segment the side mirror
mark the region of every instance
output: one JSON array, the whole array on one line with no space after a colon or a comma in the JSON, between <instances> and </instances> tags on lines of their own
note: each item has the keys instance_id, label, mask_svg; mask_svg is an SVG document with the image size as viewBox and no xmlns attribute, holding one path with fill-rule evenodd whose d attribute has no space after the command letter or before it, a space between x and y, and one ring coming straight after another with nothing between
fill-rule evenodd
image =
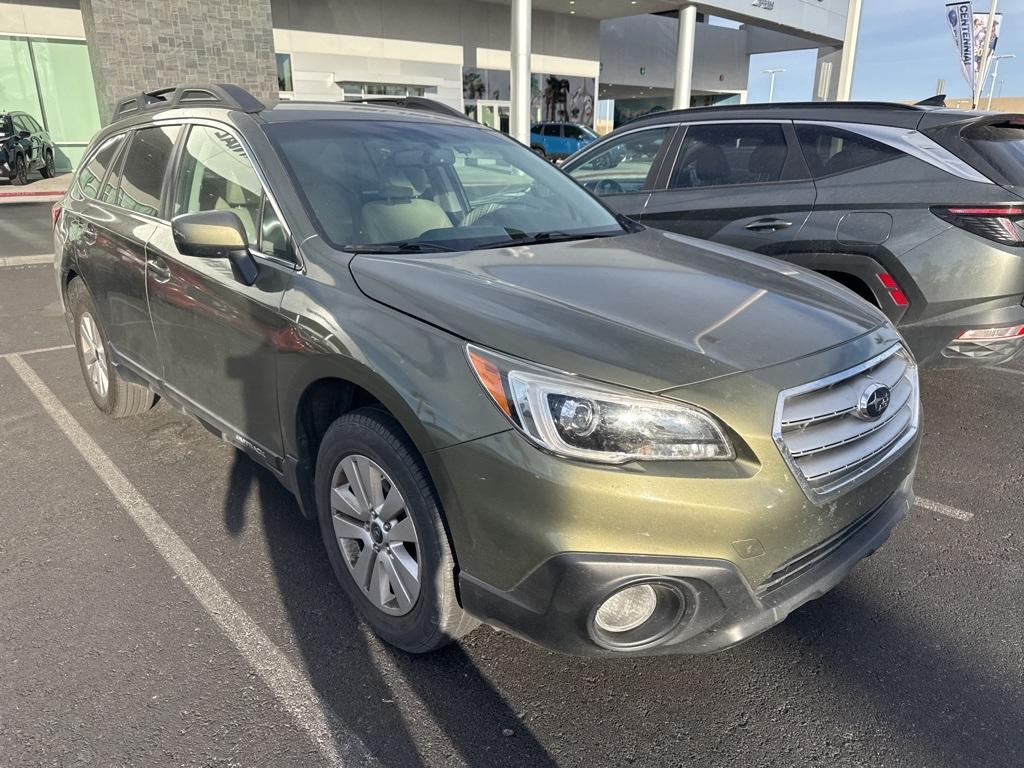
<instances>
[{"instance_id":1,"label":"side mirror","mask_svg":"<svg viewBox=\"0 0 1024 768\"><path fill-rule=\"evenodd\" d=\"M237 214L231 211L214 210L180 215L174 218L171 223L174 242L179 252L184 255L202 258L228 258L235 277L245 285L253 285L258 275L258 265L251 255L244 228Z\"/></svg>"},{"instance_id":2,"label":"side mirror","mask_svg":"<svg viewBox=\"0 0 1024 768\"><path fill-rule=\"evenodd\" d=\"M19 137L22 139L27 139L31 137L31 132L27 130L21 130L19 133Z\"/></svg>"}]
</instances>

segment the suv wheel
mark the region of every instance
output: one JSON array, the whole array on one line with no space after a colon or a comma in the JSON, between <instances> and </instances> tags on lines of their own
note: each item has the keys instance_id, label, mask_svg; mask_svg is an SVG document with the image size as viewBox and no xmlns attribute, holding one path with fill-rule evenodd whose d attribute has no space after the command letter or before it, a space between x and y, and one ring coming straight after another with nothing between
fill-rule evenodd
<instances>
[{"instance_id":1,"label":"suv wheel","mask_svg":"<svg viewBox=\"0 0 1024 768\"><path fill-rule=\"evenodd\" d=\"M423 653L442 647L478 625L458 604L455 587L455 563L443 524L436 491L414 446L394 418L377 408L364 408L342 416L330 426L321 445L316 468L317 501L322 535L333 569L342 587L377 634L387 642L409 653Z\"/></svg>"},{"instance_id":2,"label":"suv wheel","mask_svg":"<svg viewBox=\"0 0 1024 768\"><path fill-rule=\"evenodd\" d=\"M94 304L84 284L80 279L73 279L68 288L68 304L73 323L73 334L84 379L95 405L103 412L116 418L140 414L149 410L156 402L156 395L148 389L137 384L128 382L120 377L110 358L107 339L98 320Z\"/></svg>"},{"instance_id":3,"label":"suv wheel","mask_svg":"<svg viewBox=\"0 0 1024 768\"><path fill-rule=\"evenodd\" d=\"M52 150L47 150L45 153L45 161L43 167L39 170L43 178L53 178L56 174L54 156Z\"/></svg>"},{"instance_id":4,"label":"suv wheel","mask_svg":"<svg viewBox=\"0 0 1024 768\"><path fill-rule=\"evenodd\" d=\"M15 161L15 165L13 173L11 177L11 184L21 186L28 183L28 167L24 155L18 155Z\"/></svg>"}]
</instances>

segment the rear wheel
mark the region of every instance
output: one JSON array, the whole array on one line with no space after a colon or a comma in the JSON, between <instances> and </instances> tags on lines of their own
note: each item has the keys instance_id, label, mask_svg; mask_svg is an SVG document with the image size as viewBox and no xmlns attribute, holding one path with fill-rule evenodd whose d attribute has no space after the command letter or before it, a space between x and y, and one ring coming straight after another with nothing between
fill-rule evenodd
<instances>
[{"instance_id":1,"label":"rear wheel","mask_svg":"<svg viewBox=\"0 0 1024 768\"><path fill-rule=\"evenodd\" d=\"M110 359L108 341L98 319L98 315L90 295L81 280L75 278L68 287L68 305L72 315L74 338L83 375L88 390L96 406L103 412L116 418L140 414L149 410L156 402L156 395L146 388L122 379Z\"/></svg>"},{"instance_id":2,"label":"rear wheel","mask_svg":"<svg viewBox=\"0 0 1024 768\"><path fill-rule=\"evenodd\" d=\"M39 170L43 178L53 178L56 174L54 156L52 150L47 150L45 153L45 159L44 166Z\"/></svg>"},{"instance_id":3,"label":"rear wheel","mask_svg":"<svg viewBox=\"0 0 1024 768\"><path fill-rule=\"evenodd\" d=\"M446 645L474 628L478 623L462 610L456 598L454 559L442 521L438 497L418 452L393 417L377 408L364 408L342 416L329 427L321 445L316 468L317 503L323 539L338 582L376 633L387 642L407 652L425 653Z\"/></svg>"},{"instance_id":4,"label":"rear wheel","mask_svg":"<svg viewBox=\"0 0 1024 768\"><path fill-rule=\"evenodd\" d=\"M542 158L547 159L547 154L543 147L535 145L531 147L532 151Z\"/></svg>"},{"instance_id":5,"label":"rear wheel","mask_svg":"<svg viewBox=\"0 0 1024 768\"><path fill-rule=\"evenodd\" d=\"M28 168L24 155L18 155L15 161L13 173L11 177L11 181L13 185L21 186L28 183Z\"/></svg>"}]
</instances>

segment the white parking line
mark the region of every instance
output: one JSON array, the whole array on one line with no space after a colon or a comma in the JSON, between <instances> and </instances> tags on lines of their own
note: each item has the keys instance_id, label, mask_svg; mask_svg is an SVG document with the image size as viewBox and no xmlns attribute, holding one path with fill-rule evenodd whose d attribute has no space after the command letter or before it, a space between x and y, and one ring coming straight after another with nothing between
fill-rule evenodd
<instances>
[{"instance_id":1,"label":"white parking line","mask_svg":"<svg viewBox=\"0 0 1024 768\"><path fill-rule=\"evenodd\" d=\"M43 254L39 255L18 256L8 257L0 257L0 267L7 267L33 265L53 263L55 257L51 254Z\"/></svg>"},{"instance_id":2,"label":"white parking line","mask_svg":"<svg viewBox=\"0 0 1024 768\"><path fill-rule=\"evenodd\" d=\"M963 510L935 501L917 496L915 505L926 510L964 521L969 521L973 519L974 513Z\"/></svg>"},{"instance_id":3,"label":"white parking line","mask_svg":"<svg viewBox=\"0 0 1024 768\"><path fill-rule=\"evenodd\" d=\"M294 666L154 509L59 401L31 367L16 353L5 357L49 415L126 511L129 516L223 632L241 653L298 725L313 739L324 758L332 765L373 765L377 763L357 736L342 725L302 672Z\"/></svg>"},{"instance_id":4,"label":"white parking line","mask_svg":"<svg viewBox=\"0 0 1024 768\"><path fill-rule=\"evenodd\" d=\"M46 347L16 352L0 353L0 358L9 358L17 356L22 356L54 351L58 351L70 349L74 349L74 345L58 345L60 346Z\"/></svg>"}]
</instances>

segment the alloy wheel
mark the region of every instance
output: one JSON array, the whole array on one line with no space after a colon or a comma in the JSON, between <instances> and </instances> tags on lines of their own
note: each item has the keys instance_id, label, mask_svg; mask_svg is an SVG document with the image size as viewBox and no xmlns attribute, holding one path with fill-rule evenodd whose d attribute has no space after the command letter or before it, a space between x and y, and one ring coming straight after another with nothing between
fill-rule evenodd
<instances>
[{"instance_id":1,"label":"alloy wheel","mask_svg":"<svg viewBox=\"0 0 1024 768\"><path fill-rule=\"evenodd\" d=\"M330 499L333 526L344 561L358 587L377 609L392 616L401 616L412 610L420 593L420 548L416 528L404 498L387 473L367 456L355 454L342 459L333 473Z\"/></svg>"},{"instance_id":2,"label":"alloy wheel","mask_svg":"<svg viewBox=\"0 0 1024 768\"><path fill-rule=\"evenodd\" d=\"M79 342L85 368L91 385L101 399L106 398L109 387L109 382L106 353L98 327L90 313L84 312L81 316L79 322Z\"/></svg>"}]
</instances>

